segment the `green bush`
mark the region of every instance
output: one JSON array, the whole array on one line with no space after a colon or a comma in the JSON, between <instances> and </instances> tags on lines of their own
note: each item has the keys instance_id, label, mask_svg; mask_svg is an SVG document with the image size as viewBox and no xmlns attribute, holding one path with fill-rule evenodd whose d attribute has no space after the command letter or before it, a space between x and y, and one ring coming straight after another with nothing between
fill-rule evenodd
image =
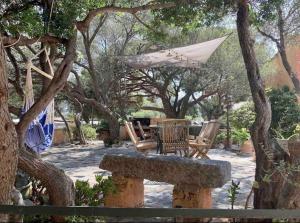
<instances>
[{"instance_id":1,"label":"green bush","mask_svg":"<svg viewBox=\"0 0 300 223\"><path fill-rule=\"evenodd\" d=\"M231 133L231 137L234 144L235 143L241 145L247 140L250 138L250 135L246 128L242 128L240 129L233 129Z\"/></svg>"},{"instance_id":2,"label":"green bush","mask_svg":"<svg viewBox=\"0 0 300 223\"><path fill-rule=\"evenodd\" d=\"M86 139L91 140L95 140L97 137L96 129L89 125L84 125L80 128L82 128L82 131Z\"/></svg>"},{"instance_id":3,"label":"green bush","mask_svg":"<svg viewBox=\"0 0 300 223\"><path fill-rule=\"evenodd\" d=\"M294 92L290 91L288 87L284 87L281 89L272 89L267 91L267 95L268 95L271 103L272 109L272 116L271 129L274 129L273 134L277 136L279 135L284 138L288 138L295 134L297 126L300 122L300 107L297 102L297 98Z\"/></svg>"},{"instance_id":4,"label":"green bush","mask_svg":"<svg viewBox=\"0 0 300 223\"><path fill-rule=\"evenodd\" d=\"M227 137L226 132L220 131L219 131L215 139L214 143L217 144L223 143Z\"/></svg>"},{"instance_id":5,"label":"green bush","mask_svg":"<svg viewBox=\"0 0 300 223\"><path fill-rule=\"evenodd\" d=\"M99 175L94 176L96 180L96 184L91 187L87 180L86 181L76 180L75 185L75 205L80 206L98 206L102 204L103 202L103 196L104 196L109 193L114 193L116 192L116 188L110 176L106 179Z\"/></svg>"},{"instance_id":6,"label":"green bush","mask_svg":"<svg viewBox=\"0 0 300 223\"><path fill-rule=\"evenodd\" d=\"M116 193L116 188L110 176L106 179L99 175L94 176L96 180L96 184L91 187L88 181L84 181L78 180L75 183L75 205L78 206L99 206L103 204L104 200L103 201L104 196L108 194L109 193ZM82 222L105 222L103 218L104 217L91 216L93 217L75 216L69 216L71 217L67 217L67 222L71 223Z\"/></svg>"},{"instance_id":7,"label":"green bush","mask_svg":"<svg viewBox=\"0 0 300 223\"><path fill-rule=\"evenodd\" d=\"M245 128L249 130L252 124L254 123L255 119L255 115L253 103L248 102L242 106L238 109L233 111L230 116L230 122L233 128L240 129Z\"/></svg>"}]
</instances>

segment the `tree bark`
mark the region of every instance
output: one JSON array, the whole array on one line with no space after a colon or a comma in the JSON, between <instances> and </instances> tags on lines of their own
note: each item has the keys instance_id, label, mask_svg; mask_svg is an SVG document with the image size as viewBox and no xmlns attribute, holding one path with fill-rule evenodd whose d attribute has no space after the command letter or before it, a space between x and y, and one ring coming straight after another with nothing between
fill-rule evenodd
<instances>
[{"instance_id":1,"label":"tree bark","mask_svg":"<svg viewBox=\"0 0 300 223\"><path fill-rule=\"evenodd\" d=\"M51 164L41 160L40 158L35 157L35 155L30 153L23 149L21 149L19 159L19 168L28 173L35 178L40 180L42 184L46 187L49 197L50 204L57 206L70 206L74 205L75 191L73 182L70 177L69 177L60 169ZM56 216L54 219L55 222L63 222L65 218Z\"/></svg>"},{"instance_id":2,"label":"tree bark","mask_svg":"<svg viewBox=\"0 0 300 223\"><path fill-rule=\"evenodd\" d=\"M87 144L84 134L81 128L81 113L75 113L74 118L74 120L76 128L76 132L77 132L76 134L81 145L83 145Z\"/></svg>"},{"instance_id":3,"label":"tree bark","mask_svg":"<svg viewBox=\"0 0 300 223\"><path fill-rule=\"evenodd\" d=\"M120 125L118 119L112 115L110 115L107 119L109 127L110 138L111 142L114 142L119 139L119 137Z\"/></svg>"},{"instance_id":4,"label":"tree bark","mask_svg":"<svg viewBox=\"0 0 300 223\"><path fill-rule=\"evenodd\" d=\"M297 75L292 68L288 60L286 52L286 47L284 33L284 24L283 13L281 7L282 6L277 6L278 18L278 22L277 24L279 32L279 43L277 40L277 47L281 57L283 65L285 69L290 77L292 81L296 92L299 97L300 95L300 81L297 77Z\"/></svg>"},{"instance_id":5,"label":"tree bark","mask_svg":"<svg viewBox=\"0 0 300 223\"><path fill-rule=\"evenodd\" d=\"M2 42L2 38L0 35L0 171L0 204L11 204L11 193L14 185L16 172L17 168L18 158L18 154L17 150L18 146L17 136L13 121L11 119L8 107L8 80L5 63L6 63L4 49ZM8 215L4 214L0 214L0 222L4 222L8 221Z\"/></svg>"},{"instance_id":6,"label":"tree bark","mask_svg":"<svg viewBox=\"0 0 300 223\"><path fill-rule=\"evenodd\" d=\"M46 187L49 194L51 204L57 206L68 206L74 204L74 186L72 180L60 169L51 164L43 161L23 149L25 133L29 125L38 114L45 108L54 97L63 87L66 82L72 67L76 52L76 33L67 42L65 56L55 72L54 77L48 87L44 94L43 93L37 102L23 115L20 121L16 126L16 130L18 134L17 141L20 149L19 162L18 167L30 175L41 181ZM54 220L58 222L64 221L62 217L56 217Z\"/></svg>"},{"instance_id":7,"label":"tree bark","mask_svg":"<svg viewBox=\"0 0 300 223\"><path fill-rule=\"evenodd\" d=\"M275 169L274 163L282 160L285 161L289 158L281 147L277 146L276 141L272 140L269 134L269 130L271 121L271 108L269 100L266 95L264 89L263 81L260 74L255 53L253 47L253 43L249 29L249 16L247 0L239 0L238 4L237 21L237 31L246 69L256 113L256 118L251 130L251 135L256 154L256 165L255 180L258 184L258 188L254 189L254 209L270 209L277 208L278 204L278 200L281 190L283 179L281 175ZM270 173L275 173L270 176L270 183L263 179ZM264 221L271 221L269 218Z\"/></svg>"},{"instance_id":8,"label":"tree bark","mask_svg":"<svg viewBox=\"0 0 300 223\"><path fill-rule=\"evenodd\" d=\"M69 136L70 143L73 143L73 140L70 128L68 123L64 116L60 110L56 105L55 108L55 109L58 114L62 119L65 124L68 136Z\"/></svg>"}]
</instances>

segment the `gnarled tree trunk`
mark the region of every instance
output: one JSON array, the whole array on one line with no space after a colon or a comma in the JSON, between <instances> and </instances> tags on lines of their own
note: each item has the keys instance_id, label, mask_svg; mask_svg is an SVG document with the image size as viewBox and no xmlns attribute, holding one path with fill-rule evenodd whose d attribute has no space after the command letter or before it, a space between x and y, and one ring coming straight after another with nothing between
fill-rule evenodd
<instances>
[{"instance_id":1,"label":"gnarled tree trunk","mask_svg":"<svg viewBox=\"0 0 300 223\"><path fill-rule=\"evenodd\" d=\"M72 67L76 52L76 34L70 39L69 39L66 45L66 52L62 61L56 70L53 78L47 89L30 109L22 117L16 128L18 135L16 142L19 143L20 151L18 167L30 175L41 181L45 186L49 194L51 204L57 206L66 206L73 205L75 197L74 194L74 186L72 180L60 169L36 157L32 154L24 150L23 148L26 131L29 125L32 121L49 103L54 97L63 87L66 82ZM60 217L56 217L54 220L60 222L64 219Z\"/></svg>"},{"instance_id":2,"label":"gnarled tree trunk","mask_svg":"<svg viewBox=\"0 0 300 223\"><path fill-rule=\"evenodd\" d=\"M254 189L254 208L259 209L265 208L266 209L278 208L278 199L281 192L283 178L275 169L274 163L282 160L287 161L288 157L284 150L279 147L276 142L272 140L269 134L269 130L271 121L271 108L270 103L265 93L263 82L259 70L254 50L253 49L253 43L249 29L249 23L248 0L239 0L238 4L237 21L237 27L240 44L243 56L255 108L256 116L255 122L251 130L251 135L256 154L256 165L255 180L259 187ZM270 177L270 183L263 179L267 176ZM270 172L275 174L270 176Z\"/></svg>"},{"instance_id":3,"label":"gnarled tree trunk","mask_svg":"<svg viewBox=\"0 0 300 223\"><path fill-rule=\"evenodd\" d=\"M17 166L18 160L18 151L17 153L18 144L16 131L9 112L8 105L8 79L6 71L5 62L6 64L5 58L4 49L1 36L0 37L0 204L11 204L11 193L14 185ZM8 221L8 215L0 214L0 222L4 222Z\"/></svg>"}]
</instances>

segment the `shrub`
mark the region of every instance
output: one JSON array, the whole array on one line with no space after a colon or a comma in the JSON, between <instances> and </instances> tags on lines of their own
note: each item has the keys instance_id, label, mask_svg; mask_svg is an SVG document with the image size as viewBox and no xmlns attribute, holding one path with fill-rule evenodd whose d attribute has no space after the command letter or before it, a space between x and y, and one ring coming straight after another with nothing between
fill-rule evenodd
<instances>
[{"instance_id":1,"label":"shrub","mask_svg":"<svg viewBox=\"0 0 300 223\"><path fill-rule=\"evenodd\" d=\"M214 143L217 144L223 143L227 137L226 134L226 132L220 131L219 131L215 139Z\"/></svg>"},{"instance_id":2,"label":"shrub","mask_svg":"<svg viewBox=\"0 0 300 223\"><path fill-rule=\"evenodd\" d=\"M255 119L255 115L253 103L248 102L242 106L238 109L233 111L230 116L230 120L232 127L239 129L245 128L249 130L252 124L254 123Z\"/></svg>"},{"instance_id":3,"label":"shrub","mask_svg":"<svg viewBox=\"0 0 300 223\"><path fill-rule=\"evenodd\" d=\"M89 125L84 125L80 128L82 128L82 131L86 139L91 140L95 140L97 137L96 129Z\"/></svg>"},{"instance_id":4,"label":"shrub","mask_svg":"<svg viewBox=\"0 0 300 223\"><path fill-rule=\"evenodd\" d=\"M88 181L84 181L78 180L75 183L75 205L78 206L99 206L103 204L103 198L106 194L110 193L114 193L116 192L116 188L110 176L106 179L99 175L95 176L96 181L95 185L91 187ZM82 222L105 222L103 218L104 217L91 216L93 217L75 216L69 216L71 217L67 217L67 222L71 223Z\"/></svg>"},{"instance_id":5,"label":"shrub","mask_svg":"<svg viewBox=\"0 0 300 223\"><path fill-rule=\"evenodd\" d=\"M96 180L96 184L91 187L87 180L86 181L76 180L75 185L75 205L80 206L84 205L93 206L98 206L102 204L103 202L103 196L104 196L109 193L113 193L117 190L110 176L106 179L99 175L96 175L95 178Z\"/></svg>"},{"instance_id":6,"label":"shrub","mask_svg":"<svg viewBox=\"0 0 300 223\"><path fill-rule=\"evenodd\" d=\"M231 136L233 143L237 143L237 144L241 145L247 140L250 138L250 135L246 128L242 128L240 129L233 129L232 133L231 131Z\"/></svg>"},{"instance_id":7,"label":"shrub","mask_svg":"<svg viewBox=\"0 0 300 223\"><path fill-rule=\"evenodd\" d=\"M287 138L291 137L295 133L297 125L300 123L300 107L297 102L297 98L294 92L290 91L288 87L284 87L281 89L272 89L267 91L271 103L272 109L272 116L271 129L275 130L272 134L283 136L281 137Z\"/></svg>"}]
</instances>

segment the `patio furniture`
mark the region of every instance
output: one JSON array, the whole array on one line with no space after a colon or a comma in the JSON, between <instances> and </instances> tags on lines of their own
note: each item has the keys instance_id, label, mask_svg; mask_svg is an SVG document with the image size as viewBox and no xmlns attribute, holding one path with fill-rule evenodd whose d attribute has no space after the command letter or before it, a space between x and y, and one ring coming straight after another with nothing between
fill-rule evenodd
<instances>
[{"instance_id":1,"label":"patio furniture","mask_svg":"<svg viewBox=\"0 0 300 223\"><path fill-rule=\"evenodd\" d=\"M145 133L145 132L142 126L140 121L137 121L138 129L139 127L140 134L143 139L143 140L150 139L151 138L151 134L149 134Z\"/></svg>"},{"instance_id":2,"label":"patio furniture","mask_svg":"<svg viewBox=\"0 0 300 223\"><path fill-rule=\"evenodd\" d=\"M171 153L175 153L175 155L178 151L182 157L182 155L188 156L189 146L189 127L190 121L182 119L169 119L162 121L159 125L161 126L159 136L161 140L162 148L162 153L164 154Z\"/></svg>"},{"instance_id":3,"label":"patio furniture","mask_svg":"<svg viewBox=\"0 0 300 223\"><path fill-rule=\"evenodd\" d=\"M135 132L133 126L131 122L126 122L125 120L125 127L128 134L131 140L135 146L137 150L141 151L154 149L157 148L157 143L154 141L140 141Z\"/></svg>"},{"instance_id":4,"label":"patio furniture","mask_svg":"<svg viewBox=\"0 0 300 223\"><path fill-rule=\"evenodd\" d=\"M199 135L196 140L191 140L189 141L189 145L193 151L189 154L190 157L194 157L199 158L197 157L208 159L207 153L212 146L215 138L217 134L220 127L220 123L216 120L212 120L207 123L204 123L201 131Z\"/></svg>"}]
</instances>

